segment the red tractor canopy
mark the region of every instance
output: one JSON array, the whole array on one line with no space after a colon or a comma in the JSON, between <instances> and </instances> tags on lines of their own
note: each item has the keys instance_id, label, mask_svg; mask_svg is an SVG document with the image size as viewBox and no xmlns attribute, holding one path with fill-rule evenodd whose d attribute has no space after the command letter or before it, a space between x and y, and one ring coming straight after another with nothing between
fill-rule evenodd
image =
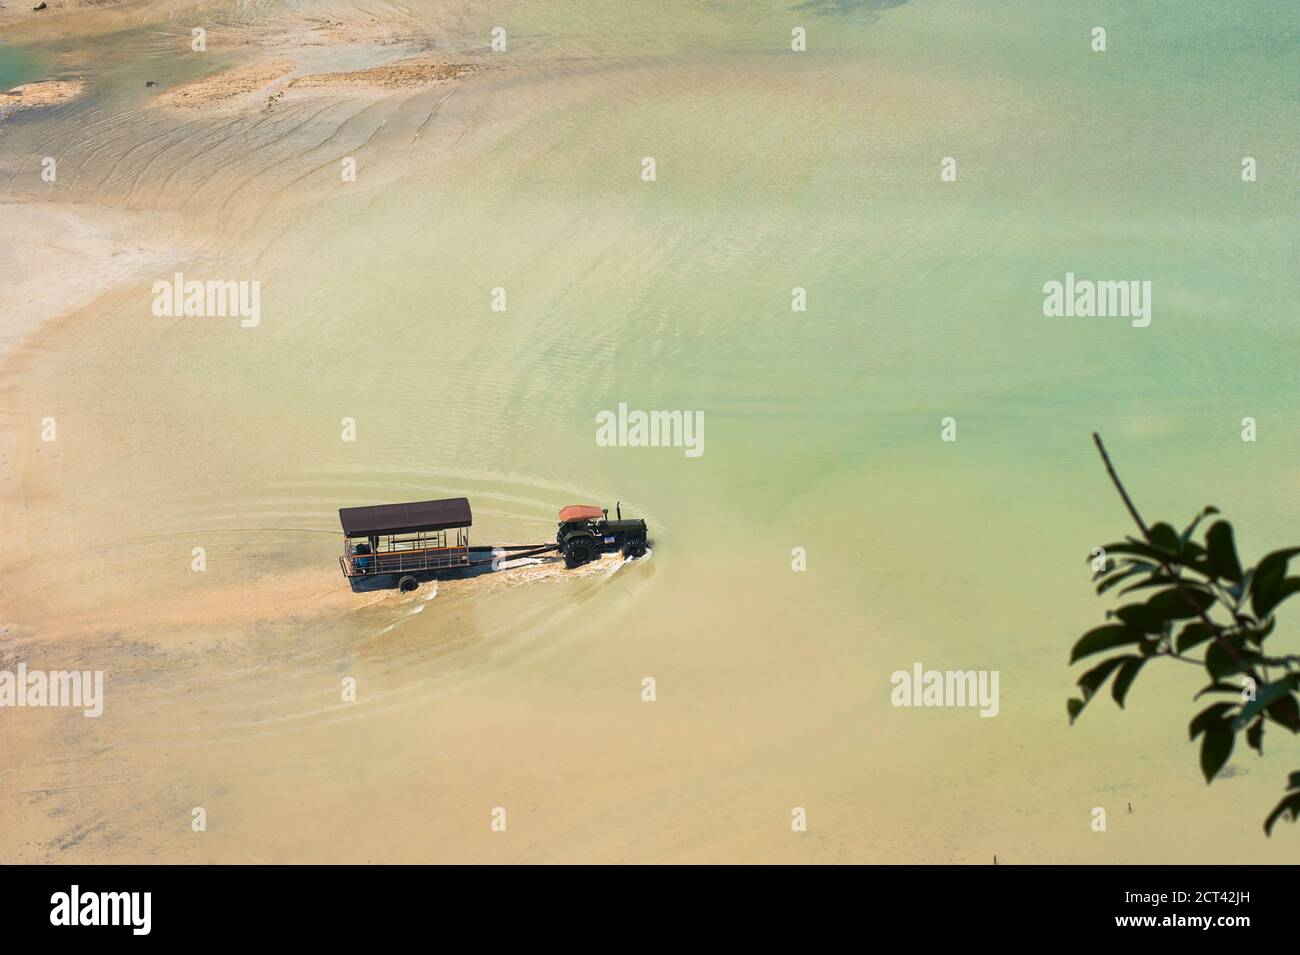
<instances>
[{"instance_id":1,"label":"red tractor canopy","mask_svg":"<svg viewBox=\"0 0 1300 955\"><path fill-rule=\"evenodd\" d=\"M599 507L587 505L570 505L561 509L559 513L559 522L564 523L599 519L604 516L604 511Z\"/></svg>"}]
</instances>

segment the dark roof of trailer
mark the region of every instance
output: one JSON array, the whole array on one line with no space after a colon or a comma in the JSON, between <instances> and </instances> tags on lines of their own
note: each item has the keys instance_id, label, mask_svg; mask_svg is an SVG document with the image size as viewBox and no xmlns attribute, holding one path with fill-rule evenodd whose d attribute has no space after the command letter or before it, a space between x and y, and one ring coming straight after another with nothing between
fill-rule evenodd
<instances>
[{"instance_id":1,"label":"dark roof of trailer","mask_svg":"<svg viewBox=\"0 0 1300 955\"><path fill-rule=\"evenodd\" d=\"M349 537L409 533L472 526L471 510L468 500L463 498L345 508L338 510L344 533Z\"/></svg>"}]
</instances>

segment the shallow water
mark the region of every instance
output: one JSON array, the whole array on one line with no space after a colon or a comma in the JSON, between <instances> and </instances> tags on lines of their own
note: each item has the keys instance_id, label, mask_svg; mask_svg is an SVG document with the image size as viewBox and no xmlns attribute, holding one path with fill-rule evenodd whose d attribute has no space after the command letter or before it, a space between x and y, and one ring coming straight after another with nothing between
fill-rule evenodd
<instances>
[{"instance_id":1,"label":"shallow water","mask_svg":"<svg viewBox=\"0 0 1300 955\"><path fill-rule=\"evenodd\" d=\"M0 91L5 90L36 78L38 69L37 59L25 51L10 47L0 46Z\"/></svg>"},{"instance_id":2,"label":"shallow water","mask_svg":"<svg viewBox=\"0 0 1300 955\"><path fill-rule=\"evenodd\" d=\"M1295 7L1275 2L1230 19L1218 3L1105 4L1102 9L917 1L895 5L525 5L513 14L511 65L406 105L317 103L274 117L176 122L143 107L147 30L123 37L121 91L85 101L80 131L64 126L69 196L182 221L195 246L177 267L190 276L260 279L263 321L153 318L148 281L118 290L46 336L18 370L8 421L30 436L5 477L7 543L20 547L3 586L21 650L107 661L111 704L98 722L40 714L75 766L69 791L48 759L23 754L3 779L8 802L34 817L75 816L44 843L5 842L6 858L948 861L1283 861L1288 833L1265 842L1257 830L1295 759L1282 747L1206 789L1182 733L1197 677L1147 673L1123 714L1101 699L1073 730L1065 726L1069 643L1102 618L1083 560L1093 546L1129 531L1088 438L1099 429L1148 517L1180 521L1212 502L1234 517L1247 555L1285 545L1296 522L1295 321L1295 100L1276 78L1295 74ZM337 507L464 494L474 503L476 542L549 540L560 505L615 502L651 523L654 555L628 565L445 582L412 595L351 595L336 574ZM920 660L928 667L1001 671L1001 715L891 708L889 674ZM1065 275L1153 281L1153 322L1043 317L1041 285ZM618 407L703 411L706 449L597 447L594 416ZM417 4L412 15L453 52L477 52L489 25L471 11ZM201 803L221 825L191 840L188 811ZM53 448L29 438L45 413L60 420ZM1089 53L1088 30L1104 19L1111 51ZM495 805L512 812L508 838L488 832ZM788 51L790 25L807 25L809 53ZM807 837L789 832L791 806L809 809ZM1089 830L1095 805L1110 807L1112 832ZM358 158L358 183L338 181L342 155ZM1240 181L1241 156L1259 159L1259 182ZM1238 438L1245 415L1261 422L1257 444ZM958 181L940 182L942 157L958 158ZM793 547L807 548L808 572L790 572ZM358 702L339 700L342 678L358 680ZM658 181L640 180L642 157L656 157ZM808 312L790 311L794 286L807 289ZM957 419L957 442L939 440L944 417ZM641 702L643 677L657 680L658 701ZM507 311L490 310L492 288L507 289ZM192 547L205 548L207 571L191 571Z\"/></svg>"}]
</instances>

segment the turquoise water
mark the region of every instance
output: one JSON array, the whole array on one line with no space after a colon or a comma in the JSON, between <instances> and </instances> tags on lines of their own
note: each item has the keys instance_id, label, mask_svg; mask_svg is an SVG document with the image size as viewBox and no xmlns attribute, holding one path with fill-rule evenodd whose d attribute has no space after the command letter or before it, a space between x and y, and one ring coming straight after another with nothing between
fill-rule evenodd
<instances>
[{"instance_id":1,"label":"turquoise water","mask_svg":"<svg viewBox=\"0 0 1300 955\"><path fill-rule=\"evenodd\" d=\"M0 90L5 90L17 85L38 78L38 62L36 57L24 51L12 47L0 46Z\"/></svg>"}]
</instances>

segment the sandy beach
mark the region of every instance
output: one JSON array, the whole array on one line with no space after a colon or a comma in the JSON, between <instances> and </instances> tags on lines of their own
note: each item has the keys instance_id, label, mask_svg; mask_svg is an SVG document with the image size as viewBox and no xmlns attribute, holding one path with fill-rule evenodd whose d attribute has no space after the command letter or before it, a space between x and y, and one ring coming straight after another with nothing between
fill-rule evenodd
<instances>
[{"instance_id":1,"label":"sandy beach","mask_svg":"<svg viewBox=\"0 0 1300 955\"><path fill-rule=\"evenodd\" d=\"M1233 512L1252 552L1268 550L1300 507L1276 488L1298 479L1290 393L1268 386L1297 359L1283 267L1296 200L1274 176L1243 195L1232 175L1245 147L1272 173L1296 145L1269 69L1269 32L1242 33L1226 64L1249 108L1166 52L1134 63L1122 84L1057 36L1054 17L1025 1L995 15L933 1L834 12L783 4L601 4L492 10L457 0L401 4L56 0L0 9L0 65L14 64L0 112L0 664L104 671L104 715L36 708L0 715L0 862L955 862L1288 862L1294 833L1266 839L1223 807L1272 805L1294 760L1280 746L1207 789L1180 729L1191 693L1171 675L1152 675L1141 700L1066 725L1069 638L1098 621L1083 559L1099 535L1124 526L1086 436L1104 429L1154 510L1191 514L1210 500ZM639 561L611 556L572 572L553 560L405 592L353 592L339 573L339 507L464 495L475 503L474 542L553 541L559 507L586 502L647 518L654 548ZM1113 261L1125 249L1167 294L1150 329L1043 324L1034 313L1041 276ZM1001 670L1002 712L904 711L890 704L889 674L914 664ZM595 415L618 406L704 410L708 451L598 446ZM260 321L153 313L154 286L175 277L259 285ZM1207 42L1212 14L1199 7L1189 23L1141 32L1131 10L1113 21L1166 51ZM1269 423L1246 468L1232 428L1248 412ZM1104 839L1088 828L1092 807L1128 804ZM808 24L815 54L790 52L791 23ZM962 177L939 189L939 161L955 153ZM962 422L956 448L936 439L947 414ZM1179 458L1189 433L1228 435ZM809 313L791 313L793 287L808 288ZM807 808L808 832L791 832L792 808ZM507 833L488 827L495 807L509 810ZM793 549L807 549L808 572L792 572Z\"/></svg>"}]
</instances>

